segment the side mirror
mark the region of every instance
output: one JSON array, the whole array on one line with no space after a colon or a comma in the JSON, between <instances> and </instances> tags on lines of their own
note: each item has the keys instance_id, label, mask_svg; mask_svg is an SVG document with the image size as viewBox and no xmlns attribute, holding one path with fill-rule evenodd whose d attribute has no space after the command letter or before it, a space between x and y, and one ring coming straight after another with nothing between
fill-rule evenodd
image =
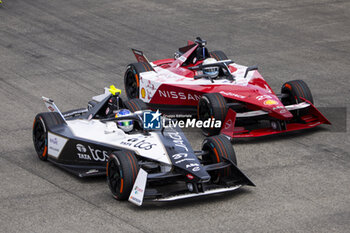
<instances>
[{"instance_id":1,"label":"side mirror","mask_svg":"<svg viewBox=\"0 0 350 233\"><path fill-rule=\"evenodd\" d=\"M256 70L258 70L258 66L257 65L253 66L247 67L244 77L245 79L249 71Z\"/></svg>"}]
</instances>

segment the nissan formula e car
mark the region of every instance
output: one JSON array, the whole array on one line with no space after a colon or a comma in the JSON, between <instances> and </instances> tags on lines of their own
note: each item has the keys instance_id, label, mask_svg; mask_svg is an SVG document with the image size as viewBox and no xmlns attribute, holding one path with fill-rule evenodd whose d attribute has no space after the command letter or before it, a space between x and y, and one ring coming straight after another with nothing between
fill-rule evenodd
<instances>
[{"instance_id":1,"label":"nissan formula e car","mask_svg":"<svg viewBox=\"0 0 350 233\"><path fill-rule=\"evenodd\" d=\"M49 161L81 177L101 175L107 175L108 184L114 197L119 200L128 200L137 205L142 205L144 199L158 201L168 201L235 190L243 185L254 185L237 167L236 156L231 144L227 138L221 135L208 138L204 140L201 151L194 151L180 128L171 126L169 118L161 129L151 129L145 128L143 118L145 113L154 114L148 110L144 110L146 105L139 99L123 102L119 95L120 91L113 88L101 95L95 97L90 101L87 109L79 109L61 113L52 100L43 97L49 112L41 113L36 116L33 125L33 140L35 149L40 159ZM130 109L130 114L114 116L123 109ZM133 125L132 130L124 131L121 126L129 126Z\"/></svg>"},{"instance_id":2,"label":"nissan formula e car","mask_svg":"<svg viewBox=\"0 0 350 233\"><path fill-rule=\"evenodd\" d=\"M312 95L306 83L300 79L283 83L280 95L275 93L260 74L255 66L248 67L236 64L221 51L215 51L209 52L205 46L207 42L198 37L195 42L189 41L187 46L180 48L175 54L174 58L153 61L149 62L142 51L132 49L138 63L129 64L124 76L125 88L128 98L139 98L148 104L153 109L159 109L165 113L175 113L190 114L202 120L211 118L222 121L221 127L203 128L203 133L207 136L221 133L230 137L255 137L303 129L311 128L321 124L331 124L314 106Z\"/></svg>"}]
</instances>

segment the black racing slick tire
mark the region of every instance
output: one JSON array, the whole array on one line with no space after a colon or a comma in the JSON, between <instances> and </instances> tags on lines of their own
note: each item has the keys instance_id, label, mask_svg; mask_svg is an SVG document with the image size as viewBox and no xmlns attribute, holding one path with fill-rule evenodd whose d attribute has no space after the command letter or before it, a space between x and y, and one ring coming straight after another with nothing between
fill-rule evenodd
<instances>
[{"instance_id":1,"label":"black racing slick tire","mask_svg":"<svg viewBox=\"0 0 350 233\"><path fill-rule=\"evenodd\" d=\"M116 151L110 154L106 169L107 181L109 187L112 193L114 198L118 200L127 200L133 187L135 181L138 174L139 168L138 162L136 157L132 152Z\"/></svg>"},{"instance_id":2,"label":"black racing slick tire","mask_svg":"<svg viewBox=\"0 0 350 233\"><path fill-rule=\"evenodd\" d=\"M228 60L228 58L224 52L222 51L212 51L211 53L210 51L210 56L218 61L224 60Z\"/></svg>"},{"instance_id":3,"label":"black racing slick tire","mask_svg":"<svg viewBox=\"0 0 350 233\"><path fill-rule=\"evenodd\" d=\"M231 143L225 136L221 135L217 135L215 136L209 137L204 140L202 146L202 150L209 153L203 155L203 161L209 161L210 164L224 162L226 161L222 158L225 158L232 161L237 166L237 161L236 157L235 152ZM214 183L218 183L222 179L226 177L231 177L233 172L231 167L227 167L218 171L214 171L210 172L210 174Z\"/></svg>"},{"instance_id":4,"label":"black racing slick tire","mask_svg":"<svg viewBox=\"0 0 350 233\"><path fill-rule=\"evenodd\" d=\"M209 119L221 120L221 125L222 125L225 119L228 109L228 107L225 99L221 94L217 93L207 93L209 94L204 94L200 99L198 103L197 110L197 116L199 120L205 121ZM207 127L209 128L202 127L202 133L206 136L211 136L219 134L221 128L215 127Z\"/></svg>"},{"instance_id":5,"label":"black racing slick tire","mask_svg":"<svg viewBox=\"0 0 350 233\"><path fill-rule=\"evenodd\" d=\"M56 125L63 124L65 123L59 113L55 112L44 112L46 113L41 113L37 114L34 120L33 125L33 130L32 135L34 147L36 151L38 156L41 160L45 161L47 160L47 156L48 134L48 130L52 127Z\"/></svg>"},{"instance_id":6,"label":"black racing slick tire","mask_svg":"<svg viewBox=\"0 0 350 233\"><path fill-rule=\"evenodd\" d=\"M147 110L148 108L147 104L143 101L140 99L132 99L128 101L127 101L124 103L125 107L129 109L132 113L133 112L144 110Z\"/></svg>"},{"instance_id":7,"label":"black racing slick tire","mask_svg":"<svg viewBox=\"0 0 350 233\"><path fill-rule=\"evenodd\" d=\"M140 84L140 73L150 71L154 70L153 69L149 63L143 62L139 62L137 63L133 63L128 65L124 77L124 82L126 94L129 100L130 99L139 98Z\"/></svg>"},{"instance_id":8,"label":"black racing slick tire","mask_svg":"<svg viewBox=\"0 0 350 233\"><path fill-rule=\"evenodd\" d=\"M287 94L287 97L282 98L282 102L285 106L299 103L304 102L301 98L303 98L309 101L313 104L313 99L312 94L309 88L306 83L302 80L292 80L294 81L289 81L283 84L281 89L281 93L286 94ZM300 110L297 110L291 113L297 117L305 115L308 113L308 109L304 109Z\"/></svg>"}]
</instances>

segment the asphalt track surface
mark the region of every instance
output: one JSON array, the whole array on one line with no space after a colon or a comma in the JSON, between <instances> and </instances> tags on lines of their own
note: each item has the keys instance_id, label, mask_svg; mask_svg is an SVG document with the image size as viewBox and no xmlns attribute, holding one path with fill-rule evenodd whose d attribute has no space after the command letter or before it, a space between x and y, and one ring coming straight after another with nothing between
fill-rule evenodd
<instances>
[{"instance_id":1,"label":"asphalt track surface","mask_svg":"<svg viewBox=\"0 0 350 233\"><path fill-rule=\"evenodd\" d=\"M149 204L140 208L128 202L119 202L113 199L104 178L90 179L79 179L52 165L39 160L33 148L31 135L33 119L36 113L46 111L40 96L52 97L62 110L67 110L84 107L89 99L102 91L103 87L113 84L123 89L123 74L128 63L136 61L129 48L141 48L151 60L172 57L175 50L198 35L207 40L210 50L222 50L239 64L248 65L258 64L263 75L277 93L285 80L304 79L312 90L316 106L349 108L350 96L349 80L350 66L350 2L325 0L281 1L167 1L154 0L142 1L92 0L58 1L36 0L5 0L4 7L0 8L0 188L0 232L7 232L191 232L348 232L350 228L350 187L349 126L339 126L337 130L329 126L322 126L306 132L251 140L236 140L234 144L240 168L258 185L254 188L247 187L226 195L213 196L168 204ZM199 149L203 138L199 131L185 131L195 149Z\"/></svg>"}]
</instances>

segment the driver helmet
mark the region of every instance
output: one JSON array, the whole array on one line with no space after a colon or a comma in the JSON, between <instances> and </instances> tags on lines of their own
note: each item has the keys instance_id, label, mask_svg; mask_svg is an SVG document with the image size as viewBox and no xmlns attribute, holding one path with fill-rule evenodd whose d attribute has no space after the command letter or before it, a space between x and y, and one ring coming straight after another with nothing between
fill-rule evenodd
<instances>
[{"instance_id":1,"label":"driver helmet","mask_svg":"<svg viewBox=\"0 0 350 233\"><path fill-rule=\"evenodd\" d=\"M125 132L129 132L133 130L133 127L134 125L132 120L120 120L122 121L117 121L117 126ZM127 109L123 109L116 111L115 118L117 118L121 116L129 115L132 113Z\"/></svg>"},{"instance_id":2,"label":"driver helmet","mask_svg":"<svg viewBox=\"0 0 350 233\"><path fill-rule=\"evenodd\" d=\"M212 78L216 78L218 76L219 72L219 67L217 66L207 66L209 67L204 67L203 70L203 74L205 74L211 77ZM217 60L213 58L208 58L204 60L202 64L205 65L207 65L217 63Z\"/></svg>"}]
</instances>

